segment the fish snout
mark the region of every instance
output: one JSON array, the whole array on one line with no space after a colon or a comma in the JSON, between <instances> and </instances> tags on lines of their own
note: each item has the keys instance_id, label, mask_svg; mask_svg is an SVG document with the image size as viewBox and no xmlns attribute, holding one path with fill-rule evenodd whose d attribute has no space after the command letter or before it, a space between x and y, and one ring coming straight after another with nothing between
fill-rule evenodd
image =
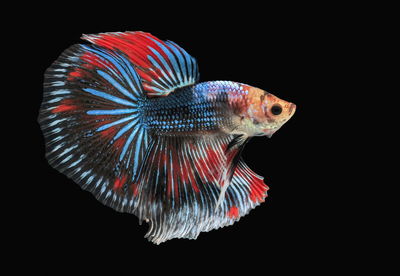
<instances>
[{"instance_id":1,"label":"fish snout","mask_svg":"<svg viewBox=\"0 0 400 276\"><path fill-rule=\"evenodd\" d=\"M295 113L296 109L296 105L293 103L291 103L289 109L289 115L291 116Z\"/></svg>"}]
</instances>

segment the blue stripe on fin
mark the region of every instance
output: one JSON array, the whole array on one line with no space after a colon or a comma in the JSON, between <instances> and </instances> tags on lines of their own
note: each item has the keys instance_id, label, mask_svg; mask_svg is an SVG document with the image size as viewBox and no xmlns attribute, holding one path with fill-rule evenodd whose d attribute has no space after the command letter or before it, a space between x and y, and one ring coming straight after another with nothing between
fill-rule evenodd
<instances>
[{"instance_id":1,"label":"blue stripe on fin","mask_svg":"<svg viewBox=\"0 0 400 276\"><path fill-rule=\"evenodd\" d=\"M101 97L108 100L124 105L131 106L137 106L133 103L128 101L111 95L91 88L83 88L84 91L96 96Z\"/></svg>"},{"instance_id":2,"label":"blue stripe on fin","mask_svg":"<svg viewBox=\"0 0 400 276\"><path fill-rule=\"evenodd\" d=\"M148 55L147 57L155 67L157 67L165 78L170 84L168 85L170 88L173 83L165 72L157 62L152 56Z\"/></svg>"},{"instance_id":3,"label":"blue stripe on fin","mask_svg":"<svg viewBox=\"0 0 400 276\"><path fill-rule=\"evenodd\" d=\"M108 74L100 70L97 70L97 73L105 79L111 84L119 91L124 95L132 99L132 100L136 100L135 99L131 93L121 85L113 78Z\"/></svg>"},{"instance_id":4,"label":"blue stripe on fin","mask_svg":"<svg viewBox=\"0 0 400 276\"><path fill-rule=\"evenodd\" d=\"M132 78L128 77L127 80L129 85L137 98L142 96L143 95L142 86L141 82L137 73L132 66L130 62L123 57L121 55L121 58L124 62L128 70L129 74ZM132 82L133 79L133 84Z\"/></svg>"},{"instance_id":5,"label":"blue stripe on fin","mask_svg":"<svg viewBox=\"0 0 400 276\"><path fill-rule=\"evenodd\" d=\"M135 120L131 122L125 126L115 135L114 140L116 140L131 128L136 124L138 123L138 119L135 119Z\"/></svg>"},{"instance_id":6,"label":"blue stripe on fin","mask_svg":"<svg viewBox=\"0 0 400 276\"><path fill-rule=\"evenodd\" d=\"M136 109L115 109L113 110L91 110L87 111L87 114L90 115L117 115L133 113L137 111Z\"/></svg>"},{"instance_id":7,"label":"blue stripe on fin","mask_svg":"<svg viewBox=\"0 0 400 276\"><path fill-rule=\"evenodd\" d=\"M185 58L188 71L187 75L188 77L188 81L189 83L193 83L197 80L196 79L193 75L192 70L192 58L194 63L195 61L185 50L175 43L171 41L169 41L169 42L182 52L184 57Z\"/></svg>"},{"instance_id":8,"label":"blue stripe on fin","mask_svg":"<svg viewBox=\"0 0 400 276\"><path fill-rule=\"evenodd\" d=\"M149 46L148 47L157 57L161 62L163 65L167 70L167 71L174 81L174 82L178 82L177 81L170 67L161 54L156 50Z\"/></svg>"},{"instance_id":9,"label":"blue stripe on fin","mask_svg":"<svg viewBox=\"0 0 400 276\"><path fill-rule=\"evenodd\" d=\"M188 81L187 74L188 76L187 68L185 63L184 58L181 53L176 47L177 46L173 45L170 41L167 41L166 43L171 49L176 56L177 56L179 65L180 65L183 76L183 83L186 84L188 83Z\"/></svg>"},{"instance_id":10,"label":"blue stripe on fin","mask_svg":"<svg viewBox=\"0 0 400 276\"><path fill-rule=\"evenodd\" d=\"M141 144L142 146L143 136L146 130L142 129L141 129L140 133L136 142L135 149L135 154L134 158L135 160L139 160L139 155L141 149L140 146ZM138 163L136 162L132 165L134 165L133 170L134 171L133 173L135 176L138 167Z\"/></svg>"},{"instance_id":11,"label":"blue stripe on fin","mask_svg":"<svg viewBox=\"0 0 400 276\"><path fill-rule=\"evenodd\" d=\"M180 83L183 83L183 81L181 77L181 73L179 67L175 58L173 55L164 45L157 41L152 38L149 38L152 40L166 53L173 66Z\"/></svg>"},{"instance_id":12,"label":"blue stripe on fin","mask_svg":"<svg viewBox=\"0 0 400 276\"><path fill-rule=\"evenodd\" d=\"M135 128L132 132L129 137L125 143L125 144L119 158L120 162L122 160L126 152L134 137L138 130L138 128Z\"/></svg>"},{"instance_id":13,"label":"blue stripe on fin","mask_svg":"<svg viewBox=\"0 0 400 276\"><path fill-rule=\"evenodd\" d=\"M117 125L130 120L134 119L137 115L131 115L131 116L124 118L108 124L106 124L98 128L97 131L102 131L111 127L115 125Z\"/></svg>"}]
</instances>

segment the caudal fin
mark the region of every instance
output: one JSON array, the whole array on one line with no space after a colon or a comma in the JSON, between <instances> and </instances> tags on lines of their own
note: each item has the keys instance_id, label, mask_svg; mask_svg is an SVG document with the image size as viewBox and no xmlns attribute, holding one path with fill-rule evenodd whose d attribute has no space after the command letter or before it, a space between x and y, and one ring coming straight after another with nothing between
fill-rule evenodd
<instances>
[{"instance_id":1,"label":"caudal fin","mask_svg":"<svg viewBox=\"0 0 400 276\"><path fill-rule=\"evenodd\" d=\"M135 201L135 188L134 181L143 159L149 140L148 134L141 122L141 107L146 99L143 93L141 81L132 64L122 54L92 45L75 45L64 51L45 73L44 90L44 95L38 120L45 137L46 147L46 156L51 166L70 177L84 189L90 191L102 202L119 211L128 211L133 210Z\"/></svg>"}]
</instances>

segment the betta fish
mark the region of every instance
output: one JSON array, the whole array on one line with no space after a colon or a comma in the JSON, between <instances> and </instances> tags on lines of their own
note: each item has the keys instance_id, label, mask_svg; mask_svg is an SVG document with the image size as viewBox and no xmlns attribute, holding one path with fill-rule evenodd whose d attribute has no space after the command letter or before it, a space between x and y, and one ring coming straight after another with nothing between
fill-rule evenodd
<instances>
[{"instance_id":1,"label":"betta fish","mask_svg":"<svg viewBox=\"0 0 400 276\"><path fill-rule=\"evenodd\" d=\"M44 94L38 120L45 138L47 160L51 166L70 178L83 189L90 192L102 203L120 212L132 213L142 221L150 223L146 238L157 244L175 238L196 239L200 232L204 232L233 224L266 199L268 187L262 178L249 168L241 157L242 150L252 136L272 136L295 112L296 106L261 89L233 81L216 81L200 82L197 61L173 41L163 41L146 32L113 32L81 36L90 43L73 45L62 53L56 61L46 70L44 80Z\"/></svg>"}]
</instances>

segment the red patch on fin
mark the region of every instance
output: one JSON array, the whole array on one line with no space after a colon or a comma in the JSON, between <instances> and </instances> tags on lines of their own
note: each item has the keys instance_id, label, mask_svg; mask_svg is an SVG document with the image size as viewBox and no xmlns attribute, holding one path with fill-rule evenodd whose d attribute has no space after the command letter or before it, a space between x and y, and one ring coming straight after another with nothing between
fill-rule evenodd
<instances>
[{"instance_id":1,"label":"red patch on fin","mask_svg":"<svg viewBox=\"0 0 400 276\"><path fill-rule=\"evenodd\" d=\"M253 181L250 186L250 192L249 196L252 201L255 202L263 202L266 195L266 191L268 190L268 186L265 185L263 181L264 180L257 179L253 179Z\"/></svg>"},{"instance_id":2,"label":"red patch on fin","mask_svg":"<svg viewBox=\"0 0 400 276\"><path fill-rule=\"evenodd\" d=\"M118 148L118 149L122 149L122 146L125 144L126 138L123 136L121 137L114 142L114 146Z\"/></svg>"},{"instance_id":3,"label":"red patch on fin","mask_svg":"<svg viewBox=\"0 0 400 276\"><path fill-rule=\"evenodd\" d=\"M83 75L80 69L79 68L75 70L77 71L73 71L69 73L69 77L67 79L70 81L74 79L75 78L79 77L83 77Z\"/></svg>"},{"instance_id":4,"label":"red patch on fin","mask_svg":"<svg viewBox=\"0 0 400 276\"><path fill-rule=\"evenodd\" d=\"M76 110L78 108L77 106L72 104L72 100L68 99L64 99L66 100L61 101L61 104L52 110L52 113L64 112L67 111Z\"/></svg>"},{"instance_id":5,"label":"red patch on fin","mask_svg":"<svg viewBox=\"0 0 400 276\"><path fill-rule=\"evenodd\" d=\"M111 135L113 135L114 131L115 133L116 131L115 127L111 127L109 128L104 130L99 133L104 137L107 137Z\"/></svg>"},{"instance_id":6,"label":"red patch on fin","mask_svg":"<svg viewBox=\"0 0 400 276\"><path fill-rule=\"evenodd\" d=\"M101 59L96 55L92 53L88 52L87 52L80 58L83 60L93 66L100 68L104 68L104 61Z\"/></svg>"},{"instance_id":7,"label":"red patch on fin","mask_svg":"<svg viewBox=\"0 0 400 276\"><path fill-rule=\"evenodd\" d=\"M128 176L124 175L120 178L116 178L116 179L114 183L113 189L116 190L116 189L120 189L126 181L127 177Z\"/></svg>"},{"instance_id":8,"label":"red patch on fin","mask_svg":"<svg viewBox=\"0 0 400 276\"><path fill-rule=\"evenodd\" d=\"M227 213L227 216L233 219L238 218L239 216L239 211L237 207L236 206L232 206Z\"/></svg>"},{"instance_id":9,"label":"red patch on fin","mask_svg":"<svg viewBox=\"0 0 400 276\"><path fill-rule=\"evenodd\" d=\"M139 195L138 194L138 184L136 183L135 183L131 184L131 185L134 197L135 196Z\"/></svg>"}]
</instances>

